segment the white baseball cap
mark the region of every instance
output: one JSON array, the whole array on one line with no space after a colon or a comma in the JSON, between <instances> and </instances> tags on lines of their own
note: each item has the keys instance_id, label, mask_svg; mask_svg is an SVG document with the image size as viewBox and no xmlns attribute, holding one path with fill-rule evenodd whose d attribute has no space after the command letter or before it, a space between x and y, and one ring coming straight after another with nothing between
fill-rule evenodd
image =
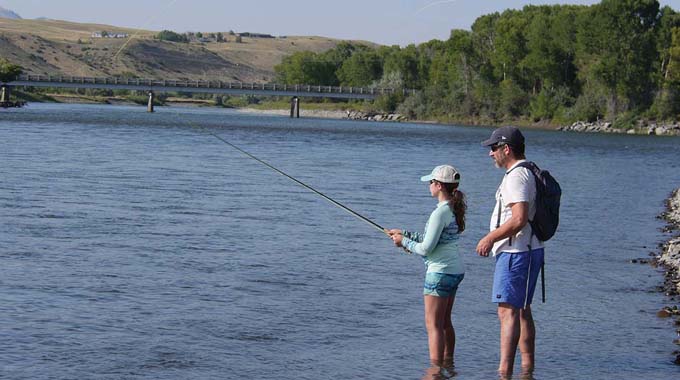
<instances>
[{"instance_id":1,"label":"white baseball cap","mask_svg":"<svg viewBox=\"0 0 680 380\"><path fill-rule=\"evenodd\" d=\"M421 177L421 181L426 182L433 180L444 183L450 183L455 184L459 183L461 178L460 174L453 166L447 165L441 165L436 167L432 170L431 174Z\"/></svg>"}]
</instances>

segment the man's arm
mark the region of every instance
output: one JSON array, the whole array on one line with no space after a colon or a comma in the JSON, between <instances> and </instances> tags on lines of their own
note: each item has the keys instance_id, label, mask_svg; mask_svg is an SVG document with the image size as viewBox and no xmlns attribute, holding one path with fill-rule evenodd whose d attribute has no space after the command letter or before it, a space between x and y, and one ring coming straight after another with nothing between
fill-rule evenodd
<instances>
[{"instance_id":1,"label":"man's arm","mask_svg":"<svg viewBox=\"0 0 680 380\"><path fill-rule=\"evenodd\" d=\"M512 215L511 218L504 223L498 228L492 231L479 241L476 250L480 256L488 256L492 248L494 243L501 240L517 234L528 222L528 202L518 202L510 205Z\"/></svg>"}]
</instances>

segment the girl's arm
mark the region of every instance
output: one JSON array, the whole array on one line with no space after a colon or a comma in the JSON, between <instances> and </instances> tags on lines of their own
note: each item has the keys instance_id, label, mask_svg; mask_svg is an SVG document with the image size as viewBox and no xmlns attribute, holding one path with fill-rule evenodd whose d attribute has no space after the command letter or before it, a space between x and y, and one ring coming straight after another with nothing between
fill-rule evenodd
<instances>
[{"instance_id":1,"label":"girl's arm","mask_svg":"<svg viewBox=\"0 0 680 380\"><path fill-rule=\"evenodd\" d=\"M403 231L402 233L404 237L417 242L422 242L424 237L425 236L421 233L404 230Z\"/></svg>"},{"instance_id":2,"label":"girl's arm","mask_svg":"<svg viewBox=\"0 0 680 380\"><path fill-rule=\"evenodd\" d=\"M442 219L438 217L434 211L428 220L424 234L416 234L421 237L420 241L411 238L404 233L404 238L400 244L409 251L417 254L421 256L426 256L435 249L440 239L441 234L445 226Z\"/></svg>"}]
</instances>

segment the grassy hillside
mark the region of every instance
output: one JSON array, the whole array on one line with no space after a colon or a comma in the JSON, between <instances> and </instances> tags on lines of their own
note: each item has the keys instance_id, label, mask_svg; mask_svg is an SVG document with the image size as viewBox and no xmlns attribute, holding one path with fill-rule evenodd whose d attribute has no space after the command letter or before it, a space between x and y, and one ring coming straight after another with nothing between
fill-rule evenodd
<instances>
[{"instance_id":1,"label":"grassy hillside","mask_svg":"<svg viewBox=\"0 0 680 380\"><path fill-rule=\"evenodd\" d=\"M157 32L95 24L85 24L54 20L28 20L0 19L0 56L22 66L25 72L39 74L86 76L102 76L129 75L147 78L196 79L253 82L266 82L272 80L274 75L273 68L287 55L297 51L307 51L321 52L332 48L341 41L322 37L304 37L262 38L242 37L242 43L235 42L235 37L223 32L227 42L201 42L179 43L154 40ZM126 33L131 38L91 38L93 32Z\"/></svg>"}]
</instances>

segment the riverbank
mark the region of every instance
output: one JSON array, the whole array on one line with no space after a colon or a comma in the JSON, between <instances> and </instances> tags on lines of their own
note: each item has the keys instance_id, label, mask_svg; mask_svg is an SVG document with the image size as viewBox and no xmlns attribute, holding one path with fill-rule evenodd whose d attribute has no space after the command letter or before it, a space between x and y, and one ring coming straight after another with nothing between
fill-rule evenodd
<instances>
[{"instance_id":1,"label":"riverbank","mask_svg":"<svg viewBox=\"0 0 680 380\"><path fill-rule=\"evenodd\" d=\"M346 111L338 110L303 109L300 109L300 117L313 117L318 118L341 119L346 118ZM289 116L290 114L290 110L284 109L259 109L248 107L244 108L235 108L238 112L254 114Z\"/></svg>"},{"instance_id":2,"label":"riverbank","mask_svg":"<svg viewBox=\"0 0 680 380\"><path fill-rule=\"evenodd\" d=\"M674 318L674 324L680 337L680 311L678 303L680 300L680 187L673 192L671 196L666 202L666 211L660 217L668 222L667 231L673 234L673 237L661 246L661 254L657 257L656 262L665 269L664 278L663 291L675 305L671 306L667 306L660 310L657 315L662 318ZM676 355L675 364L680 365L680 348L673 353ZM680 339L676 339L675 342L680 347Z\"/></svg>"},{"instance_id":3,"label":"riverbank","mask_svg":"<svg viewBox=\"0 0 680 380\"><path fill-rule=\"evenodd\" d=\"M300 112L300 117L310 117L336 119L364 120L367 121L390 121L401 122L410 121L402 115L394 113L362 112L363 111L345 110L306 109L302 109ZM236 108L239 112L259 114L263 114L287 116L290 116L290 111L286 109L266 109L244 108Z\"/></svg>"},{"instance_id":4,"label":"riverbank","mask_svg":"<svg viewBox=\"0 0 680 380\"><path fill-rule=\"evenodd\" d=\"M436 118L426 120L412 119L397 113L378 112L361 103L346 104L342 103L304 103L300 110L300 117L373 121L409 122L429 124L443 124L473 126L492 126L513 125L525 129L538 129L588 133L600 133L671 136L680 136L680 122L670 123L659 123L647 120L639 120L634 128L622 129L614 128L611 122L603 121L589 122L579 121L567 126L559 125L545 121L533 122L523 119L512 120L500 122L486 119L453 120ZM177 97L166 97L162 102L158 101L155 106L204 107L221 107L233 109L245 113L290 116L290 111L288 101L267 101L255 104L239 101L220 104L210 99L197 99ZM91 96L75 94L43 94L38 97L20 98L24 101L41 102L127 105L146 105L146 97L138 96Z\"/></svg>"},{"instance_id":5,"label":"riverbank","mask_svg":"<svg viewBox=\"0 0 680 380\"><path fill-rule=\"evenodd\" d=\"M588 122L578 121L568 126L564 126L559 128L560 131L567 131L591 133L607 133L630 134L634 134L672 136L680 136L680 123L659 123L641 120L637 123L636 127L627 129L616 129L611 122L604 121Z\"/></svg>"},{"instance_id":6,"label":"riverbank","mask_svg":"<svg viewBox=\"0 0 680 380\"><path fill-rule=\"evenodd\" d=\"M335 103L306 103L300 110L300 117L361 120L370 121L395 121L400 122L409 121L405 116L395 113L387 113L356 109L360 107L345 107L345 104ZM214 100L185 98L179 97L166 97L161 104L157 102L156 106L180 107L216 107L233 109L239 112L255 114L289 116L290 110L287 102L266 102L250 105L242 105L216 104ZM31 101L40 102L50 102L74 104L144 105L146 101L146 97L105 96L70 94L44 94L44 98L32 98Z\"/></svg>"}]
</instances>

